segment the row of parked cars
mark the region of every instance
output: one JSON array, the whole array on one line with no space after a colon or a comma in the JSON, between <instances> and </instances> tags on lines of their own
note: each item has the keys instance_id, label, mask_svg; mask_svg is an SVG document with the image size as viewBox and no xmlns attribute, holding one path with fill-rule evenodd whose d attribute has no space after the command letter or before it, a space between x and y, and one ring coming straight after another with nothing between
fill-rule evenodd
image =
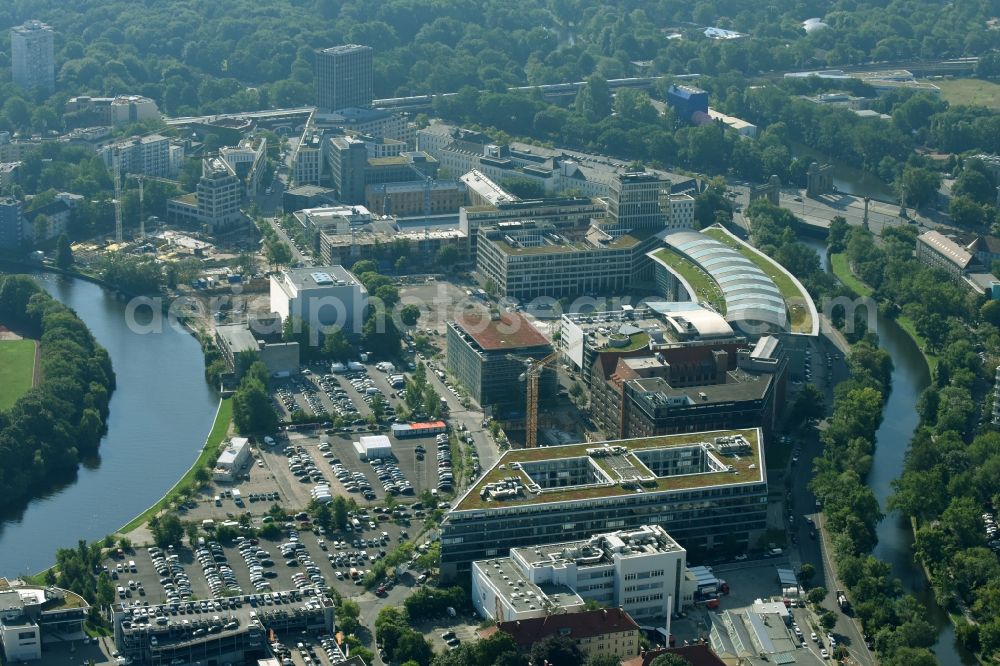
<instances>
[{"instance_id":1,"label":"row of parked cars","mask_svg":"<svg viewBox=\"0 0 1000 666\"><path fill-rule=\"evenodd\" d=\"M297 588L302 589L315 587L326 588L326 581L321 571L309 554L305 546L299 539L299 532L290 529L289 540L280 546L281 553L289 567L302 567L303 571L293 574L292 579Z\"/></svg>"},{"instance_id":2,"label":"row of parked cars","mask_svg":"<svg viewBox=\"0 0 1000 666\"><path fill-rule=\"evenodd\" d=\"M154 568L161 577L160 582L164 589L165 596L169 602L176 603L183 601L189 601L193 595L189 577L180 563L179 555L174 552L173 546L168 547L165 552L158 547L154 546L147 549Z\"/></svg>"},{"instance_id":3,"label":"row of parked cars","mask_svg":"<svg viewBox=\"0 0 1000 666\"><path fill-rule=\"evenodd\" d=\"M332 459L331 462L332 471L347 491L353 493L360 492L369 502L377 498L370 483L363 473L359 472L352 472L345 467L338 459Z\"/></svg>"},{"instance_id":4,"label":"row of parked cars","mask_svg":"<svg viewBox=\"0 0 1000 666\"><path fill-rule=\"evenodd\" d=\"M382 482L384 490L387 494L396 495L414 495L414 490L411 483L407 479L395 461L386 459L372 459L371 465L378 478Z\"/></svg>"},{"instance_id":5,"label":"row of parked cars","mask_svg":"<svg viewBox=\"0 0 1000 666\"><path fill-rule=\"evenodd\" d=\"M238 549L249 571L251 582L258 593L270 592L271 586L268 579L274 578L278 575L273 571L274 562L266 551L259 547L259 543L254 543L255 540L238 537Z\"/></svg>"},{"instance_id":6,"label":"row of parked cars","mask_svg":"<svg viewBox=\"0 0 1000 666\"><path fill-rule=\"evenodd\" d=\"M363 425L364 421L358 415L358 410L349 396L346 390L341 387L333 375L325 375L318 380L320 387L324 390L334 406L334 409L337 415L349 421L361 421L356 425ZM362 373L356 373L359 377Z\"/></svg>"},{"instance_id":7,"label":"row of parked cars","mask_svg":"<svg viewBox=\"0 0 1000 666\"><path fill-rule=\"evenodd\" d=\"M988 546L996 552L1000 552L1000 538L998 538L998 526L993 513L989 512L984 512L982 515L985 527L985 531L988 543Z\"/></svg>"},{"instance_id":8,"label":"row of parked cars","mask_svg":"<svg viewBox=\"0 0 1000 666\"><path fill-rule=\"evenodd\" d=\"M321 636L318 641L320 649L325 653L331 664L345 663L347 659L334 638L327 636ZM322 664L314 647L306 638L296 644L295 648L301 658L302 662L306 664ZM271 646L273 651L281 660L282 666L292 666L296 663L292 658L292 649L280 643L276 643Z\"/></svg>"},{"instance_id":9,"label":"row of parked cars","mask_svg":"<svg viewBox=\"0 0 1000 666\"><path fill-rule=\"evenodd\" d=\"M328 483L322 472L320 471L311 455L307 453L304 447L299 446L296 450L291 447L287 448L285 452L289 457L288 462L289 471L303 483L312 482L322 484Z\"/></svg>"},{"instance_id":10,"label":"row of parked cars","mask_svg":"<svg viewBox=\"0 0 1000 666\"><path fill-rule=\"evenodd\" d=\"M195 550L195 554L200 563L209 586L214 596L220 596L226 590L242 594L243 590L239 585L232 569L228 562L221 544L215 541L206 542L202 541L199 547Z\"/></svg>"},{"instance_id":11,"label":"row of parked cars","mask_svg":"<svg viewBox=\"0 0 1000 666\"><path fill-rule=\"evenodd\" d=\"M451 492L454 484L454 479L451 462L451 451L447 434L439 434L436 438L439 481L438 486L438 490L444 492Z\"/></svg>"}]
</instances>

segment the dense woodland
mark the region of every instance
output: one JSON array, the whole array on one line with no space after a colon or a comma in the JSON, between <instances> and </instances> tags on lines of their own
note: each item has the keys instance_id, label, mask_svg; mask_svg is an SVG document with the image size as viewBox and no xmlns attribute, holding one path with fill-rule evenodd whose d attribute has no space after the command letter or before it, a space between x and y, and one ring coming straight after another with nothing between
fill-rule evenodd
<instances>
[{"instance_id":1,"label":"dense woodland","mask_svg":"<svg viewBox=\"0 0 1000 666\"><path fill-rule=\"evenodd\" d=\"M596 0L534 0L512 3L501 0L467 3L438 0L390 0L373 4L356 0L280 0L263 4L246 0L208 4L191 0L134 3L121 0L13 0L0 8L0 26L16 25L31 17L46 21L58 31L57 72L59 95L129 92L153 96L171 116L308 103L312 100L313 49L346 42L375 45L375 92L380 97L454 91L466 85L484 88L580 80L594 73L606 78L643 74L699 73L713 75L732 71L746 76L768 71L878 61L982 55L1000 46L1000 33L989 29L987 19L1000 13L998 0L943 4L926 0L858 4L854 1L776 0L763 9L735 0L667 0L600 2ZM7 118L57 123L53 110L25 109L8 100ZM707 25L735 30L753 37L747 40L710 40L700 32ZM822 16L831 28L808 35L802 28L803 20ZM9 85L3 69L10 65L0 59L0 80ZM17 99L13 90L0 89L3 99Z\"/></svg>"},{"instance_id":2,"label":"dense woodland","mask_svg":"<svg viewBox=\"0 0 1000 666\"><path fill-rule=\"evenodd\" d=\"M115 378L108 355L73 311L53 299L30 278L18 275L0 276L0 323L40 342L41 383L24 394L7 412L0 412L0 488L5 489L0 499L0 509L9 509L73 474L82 458L96 453L104 432L110 396L115 386Z\"/></svg>"},{"instance_id":3,"label":"dense woodland","mask_svg":"<svg viewBox=\"0 0 1000 666\"><path fill-rule=\"evenodd\" d=\"M287 0L263 4L245 0L209 6L187 0L158 3L19 1L0 6L0 26L40 17L56 29L57 88L54 94L17 90L9 80L8 32L0 31L0 129L34 135L66 130L62 105L71 95L137 93L152 97L168 116L306 105L313 101L314 49L348 41L374 45L376 97L459 91L458 97L436 99L435 113L451 121L482 126L499 134L586 149L656 166L731 175L758 182L775 173L785 182L803 186L810 153L856 165L894 185L912 207L934 206L941 177L961 167L955 159L932 161L926 153L1000 152L1000 119L986 108L951 106L933 97L904 90L879 99L875 110L893 115L888 123L801 100L834 85L820 81L768 79L765 86L749 84L763 72L874 62L883 67L909 60L983 55L976 75L1000 76L1000 31L988 29L989 18L1000 14L1000 0L942 4L928 0L860 5L850 0L830 4L782 0L756 12L735 1L598 3L594 0L533 0L523 3L395 0L373 6L355 1ZM113 230L110 179L102 163L85 148L54 144L27 158L18 192L31 195L65 189L88 197L69 230L73 239ZM702 73L697 84L710 91L713 107L756 123L762 130L757 140L742 140L719 125L694 127L670 113L660 114L647 94L629 89L612 98L604 81L613 77ZM964 192L949 210L966 227L988 228L996 222L995 196L986 187ZM588 79L592 82L567 107L546 103L536 92L508 93L506 87ZM178 193L174 187L151 180L145 191L145 214L163 215L166 199ZM746 32L748 39L712 40L699 30L710 25ZM809 17L823 17L830 28L806 34L800 23ZM125 219L137 218L138 194L130 189L125 196ZM834 84L857 95L873 95L861 82ZM182 189L191 191L191 170L183 170ZM666 79L650 95L663 100ZM150 130L149 124L121 131Z\"/></svg>"}]
</instances>

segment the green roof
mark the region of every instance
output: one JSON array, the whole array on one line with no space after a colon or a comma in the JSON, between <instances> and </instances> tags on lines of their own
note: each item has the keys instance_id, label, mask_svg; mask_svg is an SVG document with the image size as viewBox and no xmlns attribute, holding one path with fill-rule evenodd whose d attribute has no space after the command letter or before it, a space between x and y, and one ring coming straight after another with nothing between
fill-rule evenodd
<instances>
[{"instance_id":1,"label":"green roof","mask_svg":"<svg viewBox=\"0 0 1000 666\"><path fill-rule=\"evenodd\" d=\"M718 227L710 227L701 231L706 235L736 250L756 265L773 280L786 304L789 313L791 324L791 331L795 333L810 333L813 326L812 317L809 310L804 304L810 301L810 296L798 287L791 277L786 269L777 262L763 254L755 251Z\"/></svg>"},{"instance_id":2,"label":"green roof","mask_svg":"<svg viewBox=\"0 0 1000 666\"><path fill-rule=\"evenodd\" d=\"M486 501L479 495L485 485L516 476L526 485L531 483L530 477L521 469L512 468L511 464L556 459L587 457L587 450L605 445L623 446L634 452L649 449L690 446L712 441L715 437L741 435L750 443L751 453L724 459L732 467L731 471L697 473L655 478L655 485L644 486L643 492L661 492L765 481L763 447L759 429L746 429L689 433L606 442L591 442L558 446L511 450L504 453L493 467L480 477L454 507L455 511L523 506L609 497L633 495L636 491L620 484L594 485L549 489L539 493L501 501ZM599 458L594 458L598 466L608 472L608 466Z\"/></svg>"},{"instance_id":3,"label":"green roof","mask_svg":"<svg viewBox=\"0 0 1000 666\"><path fill-rule=\"evenodd\" d=\"M717 284L708 273L699 266L671 248L663 248L655 252L654 256L679 274L691 287L694 291L698 301L708 303L723 316L727 313L725 299Z\"/></svg>"}]
</instances>

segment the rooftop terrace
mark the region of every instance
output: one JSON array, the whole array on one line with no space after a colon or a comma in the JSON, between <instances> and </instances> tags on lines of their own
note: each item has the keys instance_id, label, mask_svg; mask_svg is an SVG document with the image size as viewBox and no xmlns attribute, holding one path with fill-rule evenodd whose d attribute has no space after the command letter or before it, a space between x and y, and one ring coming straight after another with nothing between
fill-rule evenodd
<instances>
[{"instance_id":1,"label":"rooftop terrace","mask_svg":"<svg viewBox=\"0 0 1000 666\"><path fill-rule=\"evenodd\" d=\"M762 439L759 428L682 434L625 440L506 451L493 467L477 480L455 506L455 511L534 505L631 495L638 493L667 492L726 485L765 482Z\"/></svg>"}]
</instances>

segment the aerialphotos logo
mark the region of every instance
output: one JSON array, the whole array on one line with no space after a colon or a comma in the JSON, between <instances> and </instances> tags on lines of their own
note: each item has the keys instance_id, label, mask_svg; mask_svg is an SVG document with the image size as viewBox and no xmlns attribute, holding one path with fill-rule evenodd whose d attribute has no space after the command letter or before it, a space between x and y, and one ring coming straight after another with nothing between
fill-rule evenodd
<instances>
[{"instance_id":1,"label":"aerialphotos logo","mask_svg":"<svg viewBox=\"0 0 1000 666\"><path fill-rule=\"evenodd\" d=\"M495 318L499 320L505 334L513 334L532 320L559 320L563 314L584 314L596 312L620 311L627 306L638 308L649 303L663 303L663 296L652 296L636 299L627 296L605 298L584 295L571 300L540 297L525 301L502 296L493 307L474 296L452 297L446 285L437 282L434 296L428 299L406 294L389 306L377 296L369 296L365 310L336 296L324 296L311 299L307 318L292 317L289 326L292 334L308 333L307 345L316 346L322 345L322 336L340 330L360 336L367 326L372 332L404 331L410 328L403 320L403 309L413 305L419 310L421 327L443 331L449 321L461 320L474 330L485 330ZM133 298L125 305L126 324L131 331L144 335L161 333L166 325L183 332L191 321L219 320L218 313L230 313L227 317L231 323L245 323L253 334L264 336L282 333L284 324L278 316L267 316L271 311L269 298L266 294L243 295L241 285L230 286L230 292L205 298L190 296L173 298L142 296ZM868 331L877 332L877 302L869 297L850 298L839 296L820 299L821 330L828 332L837 330L845 334ZM737 324L745 334L760 335L774 332L772 323L741 320ZM789 299L788 308L806 307L804 300ZM523 313L528 316L503 316Z\"/></svg>"}]
</instances>

